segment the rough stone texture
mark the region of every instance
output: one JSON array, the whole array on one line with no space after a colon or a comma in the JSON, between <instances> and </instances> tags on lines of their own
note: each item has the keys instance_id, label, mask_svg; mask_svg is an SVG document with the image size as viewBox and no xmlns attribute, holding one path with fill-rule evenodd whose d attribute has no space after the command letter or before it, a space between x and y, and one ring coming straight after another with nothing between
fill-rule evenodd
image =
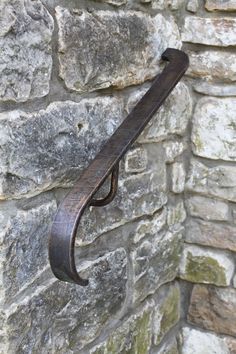
<instances>
[{"instance_id":1,"label":"rough stone texture","mask_svg":"<svg viewBox=\"0 0 236 354\"><path fill-rule=\"evenodd\" d=\"M122 102L114 98L108 97L82 100L79 104L70 101L53 103L45 110L28 113L19 110L1 113L0 118L1 139L0 144L0 157L1 161L0 172L0 199L17 198L25 195L30 196L37 194L42 191L58 186L67 186L77 178L80 171L86 166L88 162L99 150L102 145L122 121ZM104 125L104 116L106 120Z\"/></svg>"},{"instance_id":2,"label":"rough stone texture","mask_svg":"<svg viewBox=\"0 0 236 354\"><path fill-rule=\"evenodd\" d=\"M144 131L138 139L139 142L142 143L159 142L173 135L184 136L189 120L191 116L192 108L192 100L189 91L187 87L184 83L179 83L167 99L163 106L159 109L158 113L154 116ZM145 93L147 91L142 89L137 91L129 97L126 109L129 113L131 110L140 99Z\"/></svg>"},{"instance_id":3,"label":"rough stone texture","mask_svg":"<svg viewBox=\"0 0 236 354\"><path fill-rule=\"evenodd\" d=\"M180 291L179 287L176 283L175 285L171 285L166 288L164 287L158 294L157 305L155 309L154 316L154 345L159 345L163 338L173 326L177 324L180 318Z\"/></svg>"},{"instance_id":4,"label":"rough stone texture","mask_svg":"<svg viewBox=\"0 0 236 354\"><path fill-rule=\"evenodd\" d=\"M191 219L187 221L186 228L186 242L199 244L207 246L229 250L236 252L236 226L231 226L226 224L222 224L211 222L206 222L202 220Z\"/></svg>"},{"instance_id":5,"label":"rough stone texture","mask_svg":"<svg viewBox=\"0 0 236 354\"><path fill-rule=\"evenodd\" d=\"M0 162L0 294L0 354L37 354L42 352L56 354L179 354L183 343L183 354L236 354L235 323L236 280L235 269L236 239L236 161L235 106L236 57L232 45L236 44L236 21L233 14L219 12L233 6L233 1L193 0L0 0L0 75ZM150 81L166 65L159 59L167 46L181 48L179 29L183 24L183 38L187 36L191 67L186 78L181 81L121 162L117 197L107 207L87 209L80 225L76 241L76 263L81 276L90 278L89 286L85 288L56 281L51 272L47 257L47 236L56 207L84 168L150 86ZM176 342L176 337L187 316L188 296L194 287L188 320L200 330L184 329L184 340ZM228 289L200 286L207 294L187 282L214 284ZM186 244L180 268L181 286L175 281L178 272L185 233ZM109 188L109 177L97 194L98 198L105 196ZM198 157L191 157L191 129L195 152ZM213 7L218 13L207 13L204 6ZM53 20L49 13L58 21L52 36ZM205 101L192 91L212 97L205 97ZM180 320L180 289L183 307ZM192 101L196 110L192 121ZM206 332L206 328L226 336ZM191 15L187 16L186 10L200 15ZM183 189L187 178L186 195Z\"/></svg>"},{"instance_id":6,"label":"rough stone texture","mask_svg":"<svg viewBox=\"0 0 236 354\"><path fill-rule=\"evenodd\" d=\"M166 222L166 208L155 213L151 219L152 220L142 220L138 222L135 232L133 240L134 243L137 243L145 237L150 235L154 235L157 233L165 226Z\"/></svg>"},{"instance_id":7,"label":"rough stone texture","mask_svg":"<svg viewBox=\"0 0 236 354\"><path fill-rule=\"evenodd\" d=\"M8 339L6 331L6 321L4 312L1 309L0 316L1 325L0 328L0 344L1 342L0 350L0 354L3 354L7 353L8 347Z\"/></svg>"},{"instance_id":8,"label":"rough stone texture","mask_svg":"<svg viewBox=\"0 0 236 354\"><path fill-rule=\"evenodd\" d=\"M193 126L191 139L193 144L193 150L194 154L212 159L220 159L228 161L236 161L236 125L234 116L236 104L236 98L212 98L205 97L199 100L195 108L193 119Z\"/></svg>"},{"instance_id":9,"label":"rough stone texture","mask_svg":"<svg viewBox=\"0 0 236 354\"><path fill-rule=\"evenodd\" d=\"M117 196L111 204L103 208L93 208L87 211L81 221L81 225L77 242L78 245L86 245L92 242L103 233L129 222L144 215L152 215L166 204L167 200L166 191L166 173L164 161L161 160L161 151L156 150L157 163L153 167L153 169L142 173L129 176L123 179L119 178L119 186Z\"/></svg>"},{"instance_id":10,"label":"rough stone texture","mask_svg":"<svg viewBox=\"0 0 236 354\"><path fill-rule=\"evenodd\" d=\"M179 48L181 46L178 28L171 17L168 22L160 13L153 18L138 12L121 12L117 13L110 11L97 11L96 14L82 10L71 12L67 8L57 7L56 13L59 29L59 49L60 75L65 81L66 86L70 89L81 92L86 91L92 91L113 86L119 88L140 83L152 78L159 72L160 68L159 63L162 52L168 47L175 47ZM73 32L69 31L73 27Z\"/></svg>"},{"instance_id":11,"label":"rough stone texture","mask_svg":"<svg viewBox=\"0 0 236 354\"><path fill-rule=\"evenodd\" d=\"M186 212L183 201L180 201L175 204L176 205L170 206L168 206L167 209L168 213L167 214L167 222L168 226L180 227L178 226L185 221L186 217Z\"/></svg>"},{"instance_id":12,"label":"rough stone texture","mask_svg":"<svg viewBox=\"0 0 236 354\"><path fill-rule=\"evenodd\" d=\"M188 191L192 191L211 196L219 197L231 201L236 201L236 166L213 166L209 167L202 163L194 159L192 159L188 175L188 179L186 184L186 188Z\"/></svg>"},{"instance_id":13,"label":"rough stone texture","mask_svg":"<svg viewBox=\"0 0 236 354\"><path fill-rule=\"evenodd\" d=\"M186 203L188 211L191 216L199 217L206 220L210 220L227 221L229 217L229 208L228 204L222 201L216 199L212 199L201 196L192 196L186 200Z\"/></svg>"},{"instance_id":14,"label":"rough stone texture","mask_svg":"<svg viewBox=\"0 0 236 354\"><path fill-rule=\"evenodd\" d=\"M170 8L172 10L177 10L182 8L184 4L185 0L166 0L167 4Z\"/></svg>"},{"instance_id":15,"label":"rough stone texture","mask_svg":"<svg viewBox=\"0 0 236 354\"><path fill-rule=\"evenodd\" d=\"M109 253L90 264L90 283L88 287L81 287L53 281L48 282L45 286L40 286L36 289L35 294L31 294L23 298L21 302L16 303L5 313L8 317L7 323L9 330L9 353L22 353L41 352L42 348L45 352L60 353L70 353L78 350L98 336L103 328L121 308L124 302L126 294L126 254L124 249L117 249L116 251Z\"/></svg>"},{"instance_id":16,"label":"rough stone texture","mask_svg":"<svg viewBox=\"0 0 236 354\"><path fill-rule=\"evenodd\" d=\"M49 84L52 66L51 49L50 45L54 24L52 18L40 1L6 0L1 0L0 9L0 46L1 50L0 67L0 101L5 101L10 100L18 102L24 102L30 99L47 95L49 91Z\"/></svg>"},{"instance_id":17,"label":"rough stone texture","mask_svg":"<svg viewBox=\"0 0 236 354\"><path fill-rule=\"evenodd\" d=\"M208 330L211 330L219 334L236 335L236 289L228 288L220 288L207 286L195 285L191 297L191 301L188 313L188 321L199 326Z\"/></svg>"},{"instance_id":18,"label":"rough stone texture","mask_svg":"<svg viewBox=\"0 0 236 354\"><path fill-rule=\"evenodd\" d=\"M209 249L202 248L198 246L192 246L186 245L183 253L180 265L180 276L181 278L194 283L201 283L214 284L220 286L229 286L234 272L234 261L232 257L226 254L221 251Z\"/></svg>"},{"instance_id":19,"label":"rough stone texture","mask_svg":"<svg viewBox=\"0 0 236 354\"><path fill-rule=\"evenodd\" d=\"M187 149L187 145L183 142L171 141L167 141L169 142L164 142L163 146L164 145L166 157L166 161L167 163L171 163L175 161L176 158L180 155Z\"/></svg>"},{"instance_id":20,"label":"rough stone texture","mask_svg":"<svg viewBox=\"0 0 236 354\"><path fill-rule=\"evenodd\" d=\"M184 0L145 0L141 1L144 2L152 2L152 8L159 10L162 10L170 8L172 10L176 10L180 9L183 5L184 4Z\"/></svg>"},{"instance_id":21,"label":"rough stone texture","mask_svg":"<svg viewBox=\"0 0 236 354\"><path fill-rule=\"evenodd\" d=\"M205 7L208 11L235 11L236 9L236 1L234 0L206 0Z\"/></svg>"},{"instance_id":22,"label":"rough stone texture","mask_svg":"<svg viewBox=\"0 0 236 354\"><path fill-rule=\"evenodd\" d=\"M185 187L185 179L186 175L185 168L184 164L179 162L175 162L172 166L172 184L171 189L174 193L178 194L183 192Z\"/></svg>"},{"instance_id":23,"label":"rough stone texture","mask_svg":"<svg viewBox=\"0 0 236 354\"><path fill-rule=\"evenodd\" d=\"M222 354L235 354L235 351L232 351L236 344L236 340L234 338L226 337L220 337L212 333L205 332L195 329L184 327L182 331L183 343L182 354Z\"/></svg>"},{"instance_id":24,"label":"rough stone texture","mask_svg":"<svg viewBox=\"0 0 236 354\"><path fill-rule=\"evenodd\" d=\"M18 291L33 280L39 273L43 271L48 264L48 252L47 248L49 228L57 208L56 202L50 194L48 197L43 199L37 206L31 208L29 205L27 210L17 210L15 215L11 217L5 217L6 221L6 225L3 231L4 235L1 236L0 250L2 267L2 283L4 290L5 301L9 301L12 297L16 295Z\"/></svg>"},{"instance_id":25,"label":"rough stone texture","mask_svg":"<svg viewBox=\"0 0 236 354\"><path fill-rule=\"evenodd\" d=\"M220 46L224 47L236 45L236 19L232 18L205 18L189 16L185 18L185 20L182 32L182 41L187 42L196 43L215 46Z\"/></svg>"},{"instance_id":26,"label":"rough stone texture","mask_svg":"<svg viewBox=\"0 0 236 354\"><path fill-rule=\"evenodd\" d=\"M103 233L123 225L143 216L150 215L150 216L154 214L166 204L167 200L166 194L158 189L157 181L159 180L157 174L152 175L149 173L137 177L132 180L128 180L124 188L120 187L119 194L109 208L108 206L103 209L96 209L88 210L86 215L81 222L81 229L77 243L77 245L84 246L92 242ZM131 194L132 186L135 192Z\"/></svg>"},{"instance_id":27,"label":"rough stone texture","mask_svg":"<svg viewBox=\"0 0 236 354\"><path fill-rule=\"evenodd\" d=\"M229 353L232 354L236 354L236 339L232 337L225 337L224 340L229 350Z\"/></svg>"},{"instance_id":28,"label":"rough stone texture","mask_svg":"<svg viewBox=\"0 0 236 354\"><path fill-rule=\"evenodd\" d=\"M162 232L142 242L131 255L134 266L134 275L135 279L134 296L134 301L141 301L150 294L154 293L156 289L165 283L174 279L177 274L177 270L182 250L182 235L180 231L176 232Z\"/></svg>"},{"instance_id":29,"label":"rough stone texture","mask_svg":"<svg viewBox=\"0 0 236 354\"><path fill-rule=\"evenodd\" d=\"M193 86L194 90L197 92L205 95L223 97L236 96L236 85L234 84L230 85L228 84L227 86L218 84L214 84L200 81L201 82L199 82Z\"/></svg>"},{"instance_id":30,"label":"rough stone texture","mask_svg":"<svg viewBox=\"0 0 236 354\"><path fill-rule=\"evenodd\" d=\"M127 0L96 0L99 2L107 3L115 6L119 6L123 5L127 3Z\"/></svg>"},{"instance_id":31,"label":"rough stone texture","mask_svg":"<svg viewBox=\"0 0 236 354\"><path fill-rule=\"evenodd\" d=\"M144 171L146 169L148 161L147 157L147 153L146 150L141 147L140 148L136 148L128 152L125 157L125 171L128 173L136 173Z\"/></svg>"},{"instance_id":32,"label":"rough stone texture","mask_svg":"<svg viewBox=\"0 0 236 354\"><path fill-rule=\"evenodd\" d=\"M177 342L175 338L163 344L157 351L153 352L153 354L179 354L180 352L179 353Z\"/></svg>"},{"instance_id":33,"label":"rough stone texture","mask_svg":"<svg viewBox=\"0 0 236 354\"><path fill-rule=\"evenodd\" d=\"M199 4L198 0L188 0L188 2L186 8L189 12L195 13L197 12L199 8Z\"/></svg>"},{"instance_id":34,"label":"rough stone texture","mask_svg":"<svg viewBox=\"0 0 236 354\"><path fill-rule=\"evenodd\" d=\"M233 223L236 224L236 206L234 203L232 210Z\"/></svg>"},{"instance_id":35,"label":"rough stone texture","mask_svg":"<svg viewBox=\"0 0 236 354\"><path fill-rule=\"evenodd\" d=\"M152 322L153 308L155 304L152 302L150 302L145 305L144 309L138 313L132 316L120 327L116 329L106 341L91 350L89 354L122 354L126 353L145 354L149 354L151 346L152 330Z\"/></svg>"},{"instance_id":36,"label":"rough stone texture","mask_svg":"<svg viewBox=\"0 0 236 354\"><path fill-rule=\"evenodd\" d=\"M222 82L229 82L236 81L236 56L234 53L230 53L222 51L212 50L202 51L196 52L192 51L188 51L189 58L190 62L190 66L187 72L187 76L188 75L195 78L199 78L209 80L219 80Z\"/></svg>"}]
</instances>

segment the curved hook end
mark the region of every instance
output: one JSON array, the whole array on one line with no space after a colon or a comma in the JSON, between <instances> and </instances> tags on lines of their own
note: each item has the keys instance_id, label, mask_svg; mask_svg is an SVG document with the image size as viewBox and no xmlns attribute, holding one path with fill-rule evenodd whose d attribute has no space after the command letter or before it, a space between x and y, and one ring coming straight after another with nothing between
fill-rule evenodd
<instances>
[{"instance_id":1,"label":"curved hook end","mask_svg":"<svg viewBox=\"0 0 236 354\"><path fill-rule=\"evenodd\" d=\"M180 50L172 48L167 48L163 54L162 54L161 58L166 61L179 60L180 60L182 64L184 64L187 69L189 65L189 59L188 55L184 52Z\"/></svg>"}]
</instances>

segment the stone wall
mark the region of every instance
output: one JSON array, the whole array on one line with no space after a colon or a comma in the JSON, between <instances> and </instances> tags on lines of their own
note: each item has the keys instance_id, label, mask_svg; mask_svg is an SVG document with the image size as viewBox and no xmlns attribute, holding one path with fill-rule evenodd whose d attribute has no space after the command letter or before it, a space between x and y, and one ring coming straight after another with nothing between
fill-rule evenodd
<instances>
[{"instance_id":1,"label":"stone wall","mask_svg":"<svg viewBox=\"0 0 236 354\"><path fill-rule=\"evenodd\" d=\"M234 163L236 159L236 87L233 83L236 79L236 21L234 17L235 1L198 0L1 0L0 5L0 271L0 354L28 353L83 354L178 354L221 354L236 353L236 280L235 272L236 232L236 169ZM57 281L49 268L47 248L49 230L58 205L85 167L150 86L150 82L162 69L161 54L167 47L182 48L190 55L190 67L185 77L177 86L121 163L118 195L109 206L101 208L91 207L85 214L78 233L76 254L79 271L90 278L89 287L82 287Z\"/></svg>"},{"instance_id":2,"label":"stone wall","mask_svg":"<svg viewBox=\"0 0 236 354\"><path fill-rule=\"evenodd\" d=\"M235 83L236 63L236 19L235 15L236 7L236 1L208 0L204 2L199 2L197 7L191 8L192 16L188 15L183 19L182 30L182 39L184 46L190 57L190 68L188 72L188 83L192 87L194 107L191 123L189 151L191 150L185 188L185 205L188 217L185 226L185 243L180 265L180 272L179 276L182 280L183 298L188 300L185 305L183 313L184 323L182 328L181 341L183 345L182 354L215 354L236 353L236 320L235 316L236 304L235 262L236 256L235 193L236 189L236 124L236 87ZM196 5L196 1L190 1L188 7L192 4Z\"/></svg>"}]
</instances>

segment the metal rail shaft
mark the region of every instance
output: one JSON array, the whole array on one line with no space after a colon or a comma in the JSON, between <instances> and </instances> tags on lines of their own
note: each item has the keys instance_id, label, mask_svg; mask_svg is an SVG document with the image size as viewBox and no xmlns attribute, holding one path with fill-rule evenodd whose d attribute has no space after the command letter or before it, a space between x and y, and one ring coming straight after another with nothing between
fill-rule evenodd
<instances>
[{"instance_id":1,"label":"metal rail shaft","mask_svg":"<svg viewBox=\"0 0 236 354\"><path fill-rule=\"evenodd\" d=\"M49 257L52 270L56 277L61 280L68 282L73 282L83 286L88 285L88 280L81 278L76 270L75 259L75 240L80 220L85 208L90 205L99 206L105 205L112 201L116 193L118 177L118 166L119 162L130 147L165 100L187 70L189 63L187 55L183 52L179 50L169 48L162 54L162 59L168 62L161 74L155 79L151 87L134 108L106 143L101 150L90 164L84 171L78 181L59 206L56 216L51 229L51 233L49 241ZM94 196L106 179L112 172L111 189L107 197L99 200L95 200Z\"/></svg>"}]
</instances>

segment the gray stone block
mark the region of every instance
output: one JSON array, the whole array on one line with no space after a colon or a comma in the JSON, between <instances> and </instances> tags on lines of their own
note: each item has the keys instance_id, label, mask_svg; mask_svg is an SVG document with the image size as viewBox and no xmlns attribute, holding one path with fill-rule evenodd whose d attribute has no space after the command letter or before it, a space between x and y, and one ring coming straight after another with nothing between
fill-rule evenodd
<instances>
[{"instance_id":1,"label":"gray stone block","mask_svg":"<svg viewBox=\"0 0 236 354\"><path fill-rule=\"evenodd\" d=\"M51 74L52 65L51 48L50 44L54 27L53 19L49 13L39 0L34 1L12 0L1 0L0 9L0 46L1 50L0 63L0 101L5 101L9 100L17 102L24 102L30 99L47 95L49 91L49 85Z\"/></svg>"},{"instance_id":2,"label":"gray stone block","mask_svg":"<svg viewBox=\"0 0 236 354\"><path fill-rule=\"evenodd\" d=\"M145 240L138 246L132 254L132 258L134 270L134 279L135 283L134 290L134 301L141 301L150 294L154 293L161 285L172 280L176 277L181 254L182 252L183 239L181 231L175 232L166 232L164 231Z\"/></svg>"},{"instance_id":3,"label":"gray stone block","mask_svg":"<svg viewBox=\"0 0 236 354\"><path fill-rule=\"evenodd\" d=\"M117 12L109 11L98 11L90 12L83 10L78 10L70 11L66 8L56 7L56 13L59 29L59 49L60 75L64 80L67 88L80 92L92 91L113 86L120 89L127 86L141 83L156 76L160 69L160 58L163 51L168 47L180 48L181 44L179 37L179 31L172 17L165 19L163 15L159 14L152 18L148 15L133 11L121 11Z\"/></svg>"},{"instance_id":4,"label":"gray stone block","mask_svg":"<svg viewBox=\"0 0 236 354\"><path fill-rule=\"evenodd\" d=\"M89 262L83 270L89 273L90 279L90 284L86 287L81 287L77 285L71 285L53 280L49 280L46 285L42 285L34 289L23 299L19 302L15 302L6 312L9 347L9 353L38 353L42 351L54 353L68 353L79 350L98 336L103 328L118 312L124 303L126 292L126 252L121 248L107 254L93 262Z\"/></svg>"},{"instance_id":5,"label":"gray stone block","mask_svg":"<svg viewBox=\"0 0 236 354\"><path fill-rule=\"evenodd\" d=\"M188 175L186 186L186 190L197 192L205 195L217 197L231 201L236 201L236 167L232 165L232 166L221 165L209 167L195 159L192 159L189 170Z\"/></svg>"},{"instance_id":6,"label":"gray stone block","mask_svg":"<svg viewBox=\"0 0 236 354\"><path fill-rule=\"evenodd\" d=\"M0 199L20 198L24 196L32 196L49 189L68 186L78 178L79 173L98 152L103 144L112 134L123 120L122 101L108 96L99 98L82 100L79 104L69 101L52 103L47 109L29 113L18 110L0 113L0 158L1 162L0 171Z\"/></svg>"},{"instance_id":7,"label":"gray stone block","mask_svg":"<svg viewBox=\"0 0 236 354\"><path fill-rule=\"evenodd\" d=\"M48 258L48 250L47 250L49 230L55 213L57 208L56 202L51 195L44 199L36 206L27 210L17 210L15 216L4 216L7 221L2 233L0 250L1 260L1 275L3 290L3 300L8 303L20 290L28 285L49 265Z\"/></svg>"}]
</instances>

